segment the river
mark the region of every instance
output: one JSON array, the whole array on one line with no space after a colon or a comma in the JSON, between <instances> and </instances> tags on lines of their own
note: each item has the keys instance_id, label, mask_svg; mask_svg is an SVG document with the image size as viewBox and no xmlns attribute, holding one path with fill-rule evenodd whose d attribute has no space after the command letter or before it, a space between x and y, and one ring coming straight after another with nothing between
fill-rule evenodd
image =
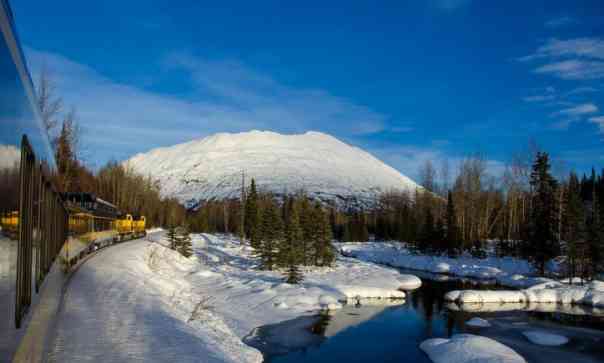
<instances>
[{"instance_id":1,"label":"river","mask_svg":"<svg viewBox=\"0 0 604 363\"><path fill-rule=\"evenodd\" d=\"M532 306L529 312L525 306L506 305L490 306L475 306L469 312L446 302L442 299L446 292L459 289L495 289L499 287L487 281L448 278L444 276L401 270L401 272L419 275L423 284L419 289L407 292L407 297L403 302L363 301L346 305L343 309L334 312L302 317L281 323L257 328L245 341L263 351L266 363L328 362L431 362L418 346L423 340L434 337L448 337L457 333L470 333L492 338L514 349L529 362L604 362L604 317L586 309L551 305ZM557 347L538 346L528 341L523 335L524 331L546 331L566 336L570 339L567 344ZM477 328L469 326L465 323L474 316L488 320L491 326L486 328Z\"/></svg>"}]
</instances>

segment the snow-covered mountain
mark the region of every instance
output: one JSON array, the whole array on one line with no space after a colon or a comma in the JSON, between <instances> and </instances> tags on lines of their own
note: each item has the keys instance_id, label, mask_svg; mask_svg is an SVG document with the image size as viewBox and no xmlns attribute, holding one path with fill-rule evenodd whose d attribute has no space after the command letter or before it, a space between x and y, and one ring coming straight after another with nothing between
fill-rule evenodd
<instances>
[{"instance_id":1,"label":"snow-covered mountain","mask_svg":"<svg viewBox=\"0 0 604 363\"><path fill-rule=\"evenodd\" d=\"M281 194L304 190L310 197L341 207L367 205L373 203L379 193L392 190L414 190L420 187L410 179L361 149L349 145L329 135L318 132L290 135L264 131L252 131L238 134L222 133L170 147L158 148L142 154L138 154L124 163L135 172L159 180L163 196L175 197L191 208L203 200L234 198L240 195L243 171L247 185L253 177L259 189Z\"/></svg>"}]
</instances>

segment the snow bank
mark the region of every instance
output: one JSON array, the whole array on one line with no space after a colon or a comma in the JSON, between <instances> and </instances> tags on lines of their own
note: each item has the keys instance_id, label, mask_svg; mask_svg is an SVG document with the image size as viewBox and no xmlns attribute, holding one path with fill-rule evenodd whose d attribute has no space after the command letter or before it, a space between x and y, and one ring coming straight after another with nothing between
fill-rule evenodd
<instances>
[{"instance_id":1,"label":"snow bank","mask_svg":"<svg viewBox=\"0 0 604 363\"><path fill-rule=\"evenodd\" d=\"M526 331L522 333L527 339L533 343L538 345L549 346L559 346L568 343L569 339L566 337L561 335L540 331Z\"/></svg>"},{"instance_id":2,"label":"snow bank","mask_svg":"<svg viewBox=\"0 0 604 363\"><path fill-rule=\"evenodd\" d=\"M420 348L425 352L434 363L466 363L470 362L491 363L526 363L524 358L510 348L494 340L485 337L468 334L453 335L451 339L435 338L426 340L420 344Z\"/></svg>"},{"instance_id":3,"label":"snow bank","mask_svg":"<svg viewBox=\"0 0 604 363\"><path fill-rule=\"evenodd\" d=\"M498 312L513 311L530 311L552 313L558 313L570 315L579 315L604 316L604 309L597 308L580 305L568 305L553 303L537 303L533 302L511 303L483 303L467 304L452 302L450 302L446 305L449 310L476 313Z\"/></svg>"},{"instance_id":4,"label":"snow bank","mask_svg":"<svg viewBox=\"0 0 604 363\"><path fill-rule=\"evenodd\" d=\"M383 289L378 287L358 286L351 286L339 285L334 288L343 294L349 299L375 298L379 298L400 299L405 298L405 293L401 291L389 289Z\"/></svg>"},{"instance_id":5,"label":"snow bank","mask_svg":"<svg viewBox=\"0 0 604 363\"><path fill-rule=\"evenodd\" d=\"M342 243L338 244L342 253L347 256L354 257L365 261L388 265L394 267L424 271L439 274L444 274L471 278L495 280L501 284L512 287L525 288L539 283L553 281L549 279L524 277L533 272L533 268L527 261L509 257L500 258L490 257L483 259L474 258L470 256L462 256L458 258L452 258L440 256L419 255L411 254L401 243L393 242L365 242L361 243Z\"/></svg>"},{"instance_id":6,"label":"snow bank","mask_svg":"<svg viewBox=\"0 0 604 363\"><path fill-rule=\"evenodd\" d=\"M564 284L559 282L550 281L522 290L515 291L463 290L457 290L448 292L445 296L445 300L464 304L489 303L547 303L574 304L585 305L598 308L604 308L604 290L601 282L594 282L581 286Z\"/></svg>"}]
</instances>

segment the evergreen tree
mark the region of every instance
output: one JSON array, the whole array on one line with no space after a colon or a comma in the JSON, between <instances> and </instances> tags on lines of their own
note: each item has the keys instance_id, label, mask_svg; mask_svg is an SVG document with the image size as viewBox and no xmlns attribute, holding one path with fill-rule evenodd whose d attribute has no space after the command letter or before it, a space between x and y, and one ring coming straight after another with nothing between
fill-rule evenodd
<instances>
[{"instance_id":1,"label":"evergreen tree","mask_svg":"<svg viewBox=\"0 0 604 363\"><path fill-rule=\"evenodd\" d=\"M588 230L587 234L589 258L592 269L592 274L600 272L604 270L604 223L602 220L600 211L601 207L598 202L598 198L596 192L595 181L594 183L594 188L592 194L590 216L588 220Z\"/></svg>"},{"instance_id":2,"label":"evergreen tree","mask_svg":"<svg viewBox=\"0 0 604 363\"><path fill-rule=\"evenodd\" d=\"M286 282L292 284L297 284L304 279L299 267L303 260L301 243L303 236L302 229L300 225L300 220L296 205L292 203L289 203L289 211L287 214L287 219L285 225L285 240L280 252L280 260L283 260L286 268Z\"/></svg>"},{"instance_id":3,"label":"evergreen tree","mask_svg":"<svg viewBox=\"0 0 604 363\"><path fill-rule=\"evenodd\" d=\"M429 251L434 241L435 231L434 216L433 218L432 212L428 210L425 215L425 221L422 229L421 236L419 242L418 249L419 247L420 252L425 253Z\"/></svg>"},{"instance_id":4,"label":"evergreen tree","mask_svg":"<svg viewBox=\"0 0 604 363\"><path fill-rule=\"evenodd\" d=\"M459 238L459 231L457 225L457 221L455 211L455 207L453 201L452 194L449 190L447 198L446 221L446 232L445 241L447 254L451 257L457 256L457 251L460 246Z\"/></svg>"},{"instance_id":5,"label":"evergreen tree","mask_svg":"<svg viewBox=\"0 0 604 363\"><path fill-rule=\"evenodd\" d=\"M281 213L273 200L270 200L264 209L261 220L260 233L260 247L258 253L260 256L263 268L269 270L273 270L277 262L278 252L283 242L283 223L281 219Z\"/></svg>"},{"instance_id":6,"label":"evergreen tree","mask_svg":"<svg viewBox=\"0 0 604 363\"><path fill-rule=\"evenodd\" d=\"M299 208L300 224L302 232L301 248L302 260L302 264L307 267L310 263L310 258L312 254L312 246L311 242L313 238L314 233L313 216L313 211L310 204L309 200L306 196L302 196L299 203Z\"/></svg>"},{"instance_id":7,"label":"evergreen tree","mask_svg":"<svg viewBox=\"0 0 604 363\"><path fill-rule=\"evenodd\" d=\"M313 217L313 223L315 226L315 232L313 235L314 264L318 266L327 266L332 264L335 259L335 254L332 245L332 233L328 217L319 202L317 203L314 210Z\"/></svg>"},{"instance_id":8,"label":"evergreen tree","mask_svg":"<svg viewBox=\"0 0 604 363\"><path fill-rule=\"evenodd\" d=\"M256 188L255 180L252 178L250 187L250 191L246 199L245 208L245 214L244 218L245 234L250 241L251 246L256 249L260 247L260 214L258 202L258 196Z\"/></svg>"},{"instance_id":9,"label":"evergreen tree","mask_svg":"<svg viewBox=\"0 0 604 363\"><path fill-rule=\"evenodd\" d=\"M176 226L172 224L168 227L167 236L168 240L170 243L170 247L172 250L176 250L177 247L177 243Z\"/></svg>"},{"instance_id":10,"label":"evergreen tree","mask_svg":"<svg viewBox=\"0 0 604 363\"><path fill-rule=\"evenodd\" d=\"M442 253L447 250L445 241L446 235L446 231L444 222L443 218L439 218L436 223L433 241L433 247L438 253Z\"/></svg>"},{"instance_id":11,"label":"evergreen tree","mask_svg":"<svg viewBox=\"0 0 604 363\"><path fill-rule=\"evenodd\" d=\"M578 178L575 173L571 173L569 179L568 185L565 192L564 199L563 219L562 228L562 238L566 243L567 267L568 273L570 278L576 276L578 251L585 242L586 232L584 205L581 196L581 187Z\"/></svg>"},{"instance_id":12,"label":"evergreen tree","mask_svg":"<svg viewBox=\"0 0 604 363\"><path fill-rule=\"evenodd\" d=\"M543 152L538 152L533 166L530 178L530 183L532 190L532 200L530 222L530 242L526 245L525 252L526 256L534 262L541 274L544 274L546 262L557 255L559 251L559 245L557 237L558 218L557 189L557 182L550 173L549 155Z\"/></svg>"},{"instance_id":13,"label":"evergreen tree","mask_svg":"<svg viewBox=\"0 0 604 363\"><path fill-rule=\"evenodd\" d=\"M189 257L193 254L192 243L188 228L185 225L175 229L176 249L179 253L185 257Z\"/></svg>"}]
</instances>

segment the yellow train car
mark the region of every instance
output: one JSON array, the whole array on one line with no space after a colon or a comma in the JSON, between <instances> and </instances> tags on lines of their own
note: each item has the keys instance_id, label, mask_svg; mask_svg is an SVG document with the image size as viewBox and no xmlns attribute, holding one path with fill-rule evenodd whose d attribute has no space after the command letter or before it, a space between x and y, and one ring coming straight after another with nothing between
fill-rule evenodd
<instances>
[{"instance_id":1,"label":"yellow train car","mask_svg":"<svg viewBox=\"0 0 604 363\"><path fill-rule=\"evenodd\" d=\"M19 212L17 211L7 213L3 214L0 218L0 225L2 228L3 235L4 234L10 238L16 238L19 228Z\"/></svg>"},{"instance_id":2,"label":"yellow train car","mask_svg":"<svg viewBox=\"0 0 604 363\"><path fill-rule=\"evenodd\" d=\"M94 222L94 215L87 213L75 213L69 215L68 225L70 234L73 236L83 235L94 230L93 224Z\"/></svg>"},{"instance_id":3,"label":"yellow train car","mask_svg":"<svg viewBox=\"0 0 604 363\"><path fill-rule=\"evenodd\" d=\"M131 214L127 214L121 217L120 217L114 221L114 229L118 234L116 239L120 241L130 238L133 233L133 217Z\"/></svg>"},{"instance_id":4,"label":"yellow train car","mask_svg":"<svg viewBox=\"0 0 604 363\"><path fill-rule=\"evenodd\" d=\"M145 216L136 216L138 217L134 217L132 226L133 230L133 234L137 237L144 237L146 234L146 220Z\"/></svg>"}]
</instances>

